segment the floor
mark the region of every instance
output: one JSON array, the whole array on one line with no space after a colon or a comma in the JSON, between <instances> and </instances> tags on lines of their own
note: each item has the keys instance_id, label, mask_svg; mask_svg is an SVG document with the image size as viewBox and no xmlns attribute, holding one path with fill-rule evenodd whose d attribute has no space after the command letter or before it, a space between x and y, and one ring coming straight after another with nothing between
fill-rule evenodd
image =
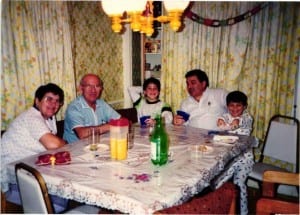
<instances>
[{"instance_id":1,"label":"floor","mask_svg":"<svg viewBox=\"0 0 300 215\"><path fill-rule=\"evenodd\" d=\"M256 202L260 195L260 193L258 189L253 188L249 187L248 190L248 202L249 214L256 214L255 208ZM14 214L18 214L23 213L22 207L11 203L7 203L7 211L6 213ZM104 209L102 209L98 212L101 214L112 214L117 213L117 212ZM74 201L70 201L70 208L72 208L78 205L79 203ZM283 198L285 198L289 199L289 197L284 197L283 195Z\"/></svg>"}]
</instances>

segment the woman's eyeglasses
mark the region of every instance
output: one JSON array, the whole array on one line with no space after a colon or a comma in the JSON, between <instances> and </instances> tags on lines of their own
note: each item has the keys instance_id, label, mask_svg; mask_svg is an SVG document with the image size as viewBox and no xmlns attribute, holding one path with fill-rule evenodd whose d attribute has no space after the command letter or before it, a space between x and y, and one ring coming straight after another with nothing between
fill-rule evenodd
<instances>
[{"instance_id":1,"label":"woman's eyeglasses","mask_svg":"<svg viewBox=\"0 0 300 215\"><path fill-rule=\"evenodd\" d=\"M63 104L63 102L60 102L59 99L56 99L50 96L45 96L44 99L45 102L50 103L55 103L55 105L57 105L62 106Z\"/></svg>"}]
</instances>

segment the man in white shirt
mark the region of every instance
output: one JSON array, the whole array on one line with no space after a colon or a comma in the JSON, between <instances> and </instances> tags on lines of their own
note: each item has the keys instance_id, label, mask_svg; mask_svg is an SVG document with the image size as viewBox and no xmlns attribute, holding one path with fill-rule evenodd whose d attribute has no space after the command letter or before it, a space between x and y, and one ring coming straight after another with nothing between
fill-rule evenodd
<instances>
[{"instance_id":1,"label":"man in white shirt","mask_svg":"<svg viewBox=\"0 0 300 215\"><path fill-rule=\"evenodd\" d=\"M228 93L225 89L209 89L209 81L206 73L200 69L196 69L187 72L185 76L186 80L187 88L189 95L187 98L182 101L180 110L185 112L190 115L189 120L185 121L182 116L176 114L173 120L174 125L183 125L183 124L195 127L207 129L218 130L217 123L217 118L227 111L226 102L226 97Z\"/></svg>"}]
</instances>

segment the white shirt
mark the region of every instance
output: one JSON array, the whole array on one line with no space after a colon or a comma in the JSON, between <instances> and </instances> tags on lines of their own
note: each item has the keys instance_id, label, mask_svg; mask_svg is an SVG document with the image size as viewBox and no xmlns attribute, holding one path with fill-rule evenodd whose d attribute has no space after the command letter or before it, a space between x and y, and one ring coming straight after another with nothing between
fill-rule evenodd
<instances>
[{"instance_id":1,"label":"white shirt","mask_svg":"<svg viewBox=\"0 0 300 215\"><path fill-rule=\"evenodd\" d=\"M1 176L5 177L4 171L6 170L5 166L6 164L42 152L47 150L39 141L42 136L47 133L51 133L56 134L57 130L55 116L51 119L45 120L38 109L32 107L26 111L20 114L10 125L7 130L3 135L1 141ZM2 183L2 188L5 193L6 191L5 186ZM1 183L5 181L2 177Z\"/></svg>"},{"instance_id":2,"label":"white shirt","mask_svg":"<svg viewBox=\"0 0 300 215\"><path fill-rule=\"evenodd\" d=\"M186 125L206 129L219 130L217 126L217 118L227 111L226 102L226 97L228 93L225 89L211 89L207 88L203 93L201 97L199 102L194 99L194 98L190 96L181 102L181 110L186 112L190 114L189 120L186 123Z\"/></svg>"},{"instance_id":3,"label":"white shirt","mask_svg":"<svg viewBox=\"0 0 300 215\"><path fill-rule=\"evenodd\" d=\"M138 120L143 116L147 116L147 115L154 119L157 114L161 115L162 118L164 118L166 124L171 124L173 120L173 114L170 106L166 103L159 100L155 102L149 102L143 97L142 96L143 89L139 86L140 87L130 87L129 86L128 91L134 104L134 106L137 110L138 116Z\"/></svg>"}]
</instances>

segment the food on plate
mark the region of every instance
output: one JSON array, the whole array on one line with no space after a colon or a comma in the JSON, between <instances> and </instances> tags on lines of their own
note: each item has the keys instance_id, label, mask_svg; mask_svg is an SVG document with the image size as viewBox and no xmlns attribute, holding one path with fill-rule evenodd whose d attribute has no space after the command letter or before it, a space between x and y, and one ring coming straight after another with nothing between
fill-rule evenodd
<instances>
[{"instance_id":1,"label":"food on plate","mask_svg":"<svg viewBox=\"0 0 300 215\"><path fill-rule=\"evenodd\" d=\"M200 145L199 148L200 151L203 152L207 152L208 150L208 148L204 145Z\"/></svg>"}]
</instances>

